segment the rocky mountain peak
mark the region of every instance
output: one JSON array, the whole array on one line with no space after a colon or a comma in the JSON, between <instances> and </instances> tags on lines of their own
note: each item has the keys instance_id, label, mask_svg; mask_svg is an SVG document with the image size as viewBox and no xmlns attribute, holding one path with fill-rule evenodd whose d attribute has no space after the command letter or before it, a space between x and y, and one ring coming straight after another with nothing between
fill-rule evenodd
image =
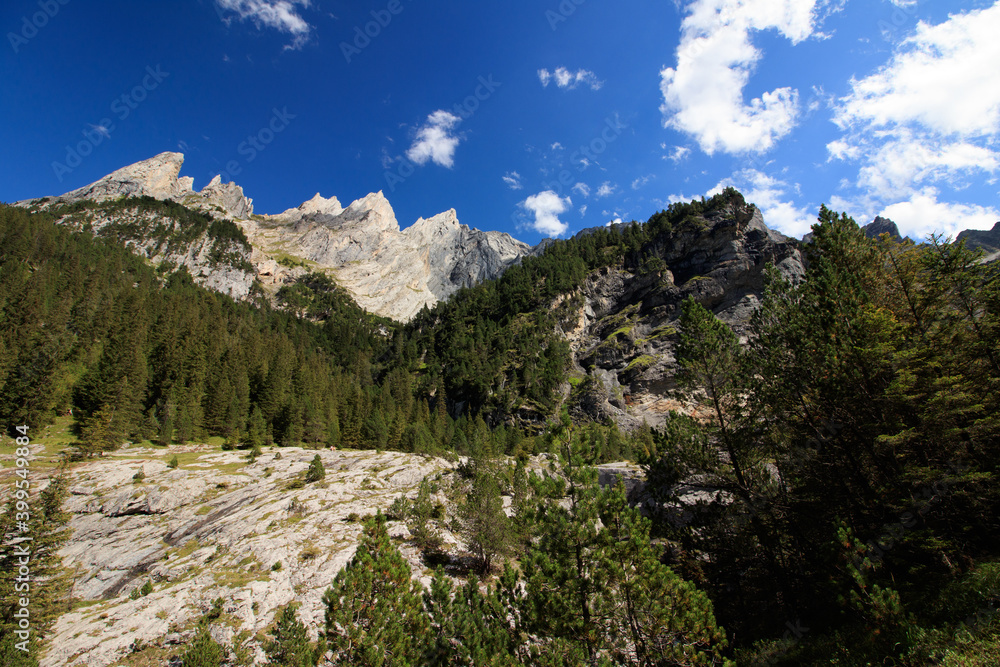
<instances>
[{"instance_id":1,"label":"rocky mountain peak","mask_svg":"<svg viewBox=\"0 0 1000 667\"><path fill-rule=\"evenodd\" d=\"M314 197L300 205L297 210L301 212L305 215L314 214L322 214L334 216L341 214L344 209L339 201L336 197L324 198L318 192Z\"/></svg>"},{"instance_id":2,"label":"rocky mountain peak","mask_svg":"<svg viewBox=\"0 0 1000 667\"><path fill-rule=\"evenodd\" d=\"M217 175L212 180L198 195L205 200L200 207L205 208L217 206L230 216L239 219L249 219L253 214L252 200L246 197L242 188L234 183L222 183L221 176ZM194 204L188 196L182 203L189 205Z\"/></svg>"},{"instance_id":3,"label":"rocky mountain peak","mask_svg":"<svg viewBox=\"0 0 1000 667\"><path fill-rule=\"evenodd\" d=\"M499 276L533 248L503 233L478 231L460 223L455 209L418 221L402 232L393 208L381 190L355 200L345 209L336 197L325 198L320 194L277 215L255 216L252 203L239 185L214 177L201 192L193 191L193 178L179 176L185 158L181 153L167 152L118 170L92 184L53 199L24 201L22 205L40 208L87 199L99 201L129 196L149 196L236 220L252 245L248 262L253 266L236 280L230 275L221 282L213 278L216 270L197 253L181 261L205 286L231 285L227 292L242 299L254 278L274 289L306 271L301 265L293 269L296 260L307 262L310 270L326 271L336 277L364 309L400 320L408 320L424 306L446 298L461 287ZM238 281L240 290L230 288ZM293 259L291 267L283 260Z\"/></svg>"},{"instance_id":4,"label":"rocky mountain peak","mask_svg":"<svg viewBox=\"0 0 1000 667\"><path fill-rule=\"evenodd\" d=\"M177 199L192 191L193 179L189 177L178 178L185 157L179 153L165 152L152 158L121 168L91 184L62 195L59 199L66 202L70 202L85 199L99 201L126 196L149 196L159 199Z\"/></svg>"},{"instance_id":5,"label":"rocky mountain peak","mask_svg":"<svg viewBox=\"0 0 1000 667\"><path fill-rule=\"evenodd\" d=\"M868 238L876 239L883 234L889 234L891 238L898 240L902 239L901 235L897 226L892 220L878 216L872 222L862 228Z\"/></svg>"},{"instance_id":6,"label":"rocky mountain peak","mask_svg":"<svg viewBox=\"0 0 1000 667\"><path fill-rule=\"evenodd\" d=\"M975 250L982 250L984 254L984 261L990 262L1000 260L1000 222L997 222L991 230L967 230L960 232L955 242L965 242L966 247Z\"/></svg>"},{"instance_id":7,"label":"rocky mountain peak","mask_svg":"<svg viewBox=\"0 0 1000 667\"><path fill-rule=\"evenodd\" d=\"M382 191L370 194L351 203L343 213L343 218L348 221L357 221L365 223L366 231L383 233L391 231L400 232L399 225L391 205L384 195Z\"/></svg>"},{"instance_id":8,"label":"rocky mountain peak","mask_svg":"<svg viewBox=\"0 0 1000 667\"><path fill-rule=\"evenodd\" d=\"M442 236L459 231L463 227L458 219L456 209L452 209L426 219L422 217L418 219L415 223L402 232L411 237L419 237L425 239L430 239L436 236Z\"/></svg>"}]
</instances>

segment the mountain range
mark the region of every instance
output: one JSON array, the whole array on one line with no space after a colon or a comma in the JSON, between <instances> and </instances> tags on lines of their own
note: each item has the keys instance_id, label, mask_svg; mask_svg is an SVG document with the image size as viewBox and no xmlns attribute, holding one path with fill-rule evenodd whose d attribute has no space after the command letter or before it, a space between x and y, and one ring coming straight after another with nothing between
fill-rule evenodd
<instances>
[{"instance_id":1,"label":"mountain range","mask_svg":"<svg viewBox=\"0 0 1000 667\"><path fill-rule=\"evenodd\" d=\"M186 265L198 283L240 299L248 297L254 279L270 292L311 270L329 273L365 310L401 321L408 321L422 308L446 299L460 288L498 277L507 268L534 249L504 233L480 231L461 224L454 209L417 221L402 231L392 208L382 192L371 193L344 208L336 197L324 198L319 194L300 206L275 215L257 215L241 187L215 178L199 192L193 189L193 178L179 176L184 160L183 154L167 152L118 170L89 185L58 196L23 201L16 204L40 210L86 202L110 202L125 197L147 197L171 201L236 223L251 243L245 258L252 268L242 271L210 266L203 251L206 239L165 255L149 255L157 260ZM148 252L147 245L139 241L138 246Z\"/></svg>"}]
</instances>

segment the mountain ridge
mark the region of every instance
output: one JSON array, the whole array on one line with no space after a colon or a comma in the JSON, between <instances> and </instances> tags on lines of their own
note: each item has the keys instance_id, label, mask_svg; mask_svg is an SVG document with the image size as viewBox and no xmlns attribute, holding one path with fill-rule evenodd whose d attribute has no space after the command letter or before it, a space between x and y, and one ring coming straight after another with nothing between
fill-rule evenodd
<instances>
[{"instance_id":1,"label":"mountain ridge","mask_svg":"<svg viewBox=\"0 0 1000 667\"><path fill-rule=\"evenodd\" d=\"M462 288L497 276L535 249L503 232L482 231L460 223L455 208L418 221L402 230L391 205L382 191L371 193L344 207L336 197L325 198L319 193L299 206L273 215L255 214L252 201L236 183L223 183L219 175L200 191L193 190L193 178L180 176L185 155L168 151L117 170L95 182L58 196L20 201L14 205L40 210L84 202L106 202L128 197L147 197L176 203L218 217L229 219L242 229L252 248L246 259L253 268L241 276L211 277L215 269L198 260L198 253L159 258L186 265L197 281L239 299L250 298L250 284L256 279L269 293L313 270L328 273L350 292L358 304L370 312L401 321L410 320L423 306L432 306Z\"/></svg>"}]
</instances>

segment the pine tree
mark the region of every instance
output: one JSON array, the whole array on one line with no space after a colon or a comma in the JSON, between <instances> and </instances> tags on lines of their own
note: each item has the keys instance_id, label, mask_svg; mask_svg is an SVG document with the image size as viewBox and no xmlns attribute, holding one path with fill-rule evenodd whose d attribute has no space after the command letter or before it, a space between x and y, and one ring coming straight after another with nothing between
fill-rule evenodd
<instances>
[{"instance_id":1,"label":"pine tree","mask_svg":"<svg viewBox=\"0 0 1000 667\"><path fill-rule=\"evenodd\" d=\"M320 455L316 454L312 460L306 473L305 480L308 483L320 481L325 478L326 473Z\"/></svg>"},{"instance_id":2,"label":"pine tree","mask_svg":"<svg viewBox=\"0 0 1000 667\"><path fill-rule=\"evenodd\" d=\"M285 667L313 667L318 664L325 650L325 643L318 646L314 645L309 639L308 632L304 624L298 619L295 605L290 604L285 607L278 616L276 626L273 633L273 639L264 645L264 650L270 665Z\"/></svg>"},{"instance_id":3,"label":"pine tree","mask_svg":"<svg viewBox=\"0 0 1000 667\"><path fill-rule=\"evenodd\" d=\"M728 454L737 486L743 495L749 494L750 486L744 452L740 450L732 421L738 408L738 391L736 375L741 364L739 343L732 330L699 304L691 296L683 302L680 323L682 331L677 356L681 368L680 379L689 389L700 389L705 391L713 408L720 439Z\"/></svg>"},{"instance_id":4,"label":"pine tree","mask_svg":"<svg viewBox=\"0 0 1000 667\"><path fill-rule=\"evenodd\" d=\"M459 513L462 537L475 558L479 572L487 576L492 570L496 559L509 555L513 546L513 535L509 519L504 512L501 491L499 462L486 458L480 458L473 461L473 477L471 487Z\"/></svg>"},{"instance_id":5,"label":"pine tree","mask_svg":"<svg viewBox=\"0 0 1000 667\"><path fill-rule=\"evenodd\" d=\"M380 667L420 665L423 660L428 622L422 607L419 585L412 581L410 567L389 538L384 515L380 513L366 524L364 534L353 558L338 574L323 598L326 608L326 636L336 664Z\"/></svg>"},{"instance_id":6,"label":"pine tree","mask_svg":"<svg viewBox=\"0 0 1000 667\"><path fill-rule=\"evenodd\" d=\"M465 584L456 589L440 569L435 572L429 591L424 593L424 605L429 618L431 642L423 664L434 667L469 665L496 667L522 664L515 659L520 643L509 625L511 618L496 588L491 587L482 593L479 580L473 574Z\"/></svg>"},{"instance_id":7,"label":"pine tree","mask_svg":"<svg viewBox=\"0 0 1000 667\"><path fill-rule=\"evenodd\" d=\"M602 522L605 528L600 535L599 566L607 568L610 597L607 614L609 649L616 663L652 667L656 665L712 666L726 663L721 654L727 645L725 633L716 623L711 600L691 583L684 580L659 560L650 543L650 522L628 505L624 485L620 482L603 491L600 500Z\"/></svg>"},{"instance_id":8,"label":"pine tree","mask_svg":"<svg viewBox=\"0 0 1000 667\"><path fill-rule=\"evenodd\" d=\"M567 483L560 494L560 484L535 481L536 491L547 498L539 507L535 530L536 538L522 564L525 578L524 595L520 602L529 630L540 639L532 649L532 663L553 665L606 664L657 665L723 665L722 652L726 645L725 633L717 627L709 598L660 562L649 542L649 522L627 504L623 485L602 491L597 484L597 470L588 465L589 450L570 427L564 415L564 422L553 429L553 443L562 451L562 475Z\"/></svg>"},{"instance_id":9,"label":"pine tree","mask_svg":"<svg viewBox=\"0 0 1000 667\"><path fill-rule=\"evenodd\" d=\"M4 665L37 665L41 644L56 618L69 610L68 595L73 580L63 569L57 552L69 537L67 525L70 515L61 508L68 494L66 478L54 477L42 491L27 501L28 509L18 509L16 496L9 501L0 517L0 657L4 658ZM23 599L30 599L30 620L27 635L18 635L25 630L20 620L23 609L18 602ZM25 579L19 573L25 558L29 561L30 574ZM25 531L19 516L29 516Z\"/></svg>"},{"instance_id":10,"label":"pine tree","mask_svg":"<svg viewBox=\"0 0 1000 667\"><path fill-rule=\"evenodd\" d=\"M200 627L193 641L181 657L181 667L221 667L225 661L227 651L210 635L208 623L204 623Z\"/></svg>"},{"instance_id":11,"label":"pine tree","mask_svg":"<svg viewBox=\"0 0 1000 667\"><path fill-rule=\"evenodd\" d=\"M539 507L536 528L538 538L522 563L525 579L525 614L533 631L545 638L533 652L533 656L548 655L559 664L598 664L599 655L606 643L604 620L604 593L609 589L605 571L594 566L594 557L599 538L597 471L587 466L586 454L570 424L568 415L564 414L561 423L551 431L552 446L559 450L563 476L567 484L564 499L559 485L537 491L555 495Z\"/></svg>"}]
</instances>

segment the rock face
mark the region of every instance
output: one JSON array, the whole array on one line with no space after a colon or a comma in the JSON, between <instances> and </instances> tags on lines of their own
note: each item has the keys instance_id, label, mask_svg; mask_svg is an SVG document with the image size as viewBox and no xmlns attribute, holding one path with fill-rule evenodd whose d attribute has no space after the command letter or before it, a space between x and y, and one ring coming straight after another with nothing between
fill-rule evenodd
<instances>
[{"instance_id":1,"label":"rock face","mask_svg":"<svg viewBox=\"0 0 1000 667\"><path fill-rule=\"evenodd\" d=\"M322 596L338 571L351 559L363 527L357 518L385 511L399 494L413 494L424 475L451 474L453 462L404 454L367 451L318 451L326 470L326 480L296 489L289 483L302 477L316 452L293 448L268 451L251 464L242 452L221 452L216 448L193 445L162 450L126 448L98 461L74 467L68 472L70 496L64 506L71 514L72 537L60 552L64 565L74 572L73 597L87 604L58 618L49 639L41 665L102 667L119 661L136 645L158 646L189 641L199 620L218 596L224 598L227 621L215 629L227 634L217 638L230 645L246 641L263 658L258 642L251 636L268 627L281 607L293 601L300 603L299 616L314 633L324 625ZM431 573L416 547L404 542L400 548L417 577L428 582ZM392 521L389 532L404 539L410 537L404 523ZM144 597L131 593L151 581L153 591ZM176 453L184 462L172 470L166 460ZM455 548L457 539L445 530L445 544ZM135 484L132 477L141 469L146 478ZM241 640L235 636L240 630L249 632Z\"/></svg>"},{"instance_id":2,"label":"rock face","mask_svg":"<svg viewBox=\"0 0 1000 667\"><path fill-rule=\"evenodd\" d=\"M897 226L892 220L877 216L872 222L862 228L867 237L873 239L877 239L883 234L888 234L893 239L899 241L902 239Z\"/></svg>"},{"instance_id":3,"label":"rock face","mask_svg":"<svg viewBox=\"0 0 1000 667\"><path fill-rule=\"evenodd\" d=\"M563 333L571 346L578 381L569 398L575 416L600 421L610 418L626 429L645 423L659 425L668 411L698 412L697 403L679 395L674 379L680 303L690 295L743 335L752 313L758 308L764 289L764 268L772 263L783 276L794 283L801 280L805 272L798 242L766 227L758 209L749 206L741 210L724 210L709 214L700 223L653 241L652 254L662 261L661 268L646 271L606 268L592 274L578 294L568 295L552 307L561 309Z\"/></svg>"},{"instance_id":4,"label":"rock face","mask_svg":"<svg viewBox=\"0 0 1000 667\"><path fill-rule=\"evenodd\" d=\"M193 178L179 176L185 156L169 152L118 170L94 183L54 198L18 202L22 207L45 208L87 200L99 202L141 196L173 201L238 223L250 240L253 249L246 257L255 269L246 276L215 275L219 269L197 260L201 248L192 248L176 256L156 256L157 260L186 265L199 283L240 299L249 296L254 277L271 292L309 270L329 272L351 293L359 304L371 312L402 321L410 320L424 305L431 306L465 286L499 276L533 249L504 233L479 231L460 224L455 209L417 222L402 231L391 206L381 192L370 194L344 209L335 197L327 199L319 195L297 207L273 216L254 216L252 202L235 183L222 183L218 175L199 192L193 190ZM149 255L150 248L138 241L134 248Z\"/></svg>"},{"instance_id":5,"label":"rock face","mask_svg":"<svg viewBox=\"0 0 1000 667\"><path fill-rule=\"evenodd\" d=\"M182 652L215 599L223 598L222 617L211 626L214 638L229 647L247 650L258 664L266 664L261 640L281 608L293 601L314 640L325 625L323 595L340 569L352 558L363 529L360 519L385 511L402 495L413 498L422 479L430 476L441 489L433 498L452 517L466 483L453 461L392 452L304 450L299 448L268 449L252 463L243 452L225 452L206 444L162 448L127 447L90 462L74 465L65 470L70 494L63 506L70 516L71 537L59 552L64 566L73 573L74 609L58 618L45 641L42 667L103 667L114 664L168 664L168 655ZM390 518L387 527L416 579L429 588L434 566L426 562L404 523ZM600 483L606 485L623 478L632 495L641 496L643 471L633 464L614 463L600 466ZM435 522L445 552L460 561L466 548L446 518ZM317 453L325 466L324 481L297 485ZM528 471L556 473L554 457L543 454L528 461ZM35 456L49 458L43 446L36 445ZM167 460L176 454L180 465L171 469ZM145 477L139 484L132 477L141 470ZM140 594L147 582L153 591Z\"/></svg>"},{"instance_id":6,"label":"rock face","mask_svg":"<svg viewBox=\"0 0 1000 667\"><path fill-rule=\"evenodd\" d=\"M985 261L995 261L1000 259L1000 222L997 222L992 229L987 231L977 230L966 230L960 233L955 241L959 242L964 241L967 247L974 250L982 250L985 254Z\"/></svg>"},{"instance_id":7,"label":"rock face","mask_svg":"<svg viewBox=\"0 0 1000 667\"><path fill-rule=\"evenodd\" d=\"M166 152L154 157L120 169L91 184L54 198L50 198L40 205L44 207L87 200L99 202L121 198L147 196L162 200L172 200L190 207L239 218L248 218L253 214L252 201L244 196L241 188L234 184L223 184L218 176L199 193L193 190L193 177L178 177L185 158L181 153ZM16 204L25 206L40 204L39 200L27 200Z\"/></svg>"},{"instance_id":8,"label":"rock face","mask_svg":"<svg viewBox=\"0 0 1000 667\"><path fill-rule=\"evenodd\" d=\"M381 191L358 200L343 209L336 198L323 199L319 194L299 207L261 220L251 240L258 247L278 253L283 252L304 259L318 267L331 269L339 282L351 292L358 303L367 310L402 321L410 320L424 305L431 306L448 297L462 287L498 277L510 266L532 251L531 247L503 233L478 231L461 224L454 209L427 219L422 218L404 230L400 230L394 211Z\"/></svg>"}]
</instances>

